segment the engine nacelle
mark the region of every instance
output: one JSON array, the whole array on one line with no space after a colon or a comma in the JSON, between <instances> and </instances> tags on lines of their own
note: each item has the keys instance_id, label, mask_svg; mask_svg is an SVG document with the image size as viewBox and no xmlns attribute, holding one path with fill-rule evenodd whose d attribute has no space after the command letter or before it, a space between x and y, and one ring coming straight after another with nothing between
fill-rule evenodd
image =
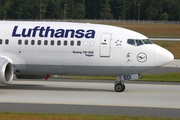
<instances>
[{"instance_id":1,"label":"engine nacelle","mask_svg":"<svg viewBox=\"0 0 180 120\"><path fill-rule=\"evenodd\" d=\"M14 72L13 67L11 63L8 59L4 58L0 58L0 84L10 84L12 82L13 78L13 76Z\"/></svg>"}]
</instances>

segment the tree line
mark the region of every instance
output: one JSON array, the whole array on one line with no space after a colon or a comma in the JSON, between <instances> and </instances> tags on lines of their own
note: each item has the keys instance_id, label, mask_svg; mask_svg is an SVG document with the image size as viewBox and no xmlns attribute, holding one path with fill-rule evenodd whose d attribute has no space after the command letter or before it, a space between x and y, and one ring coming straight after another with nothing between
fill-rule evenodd
<instances>
[{"instance_id":1,"label":"tree line","mask_svg":"<svg viewBox=\"0 0 180 120\"><path fill-rule=\"evenodd\" d=\"M0 0L0 19L105 19L136 20L161 20L180 21L180 0Z\"/></svg>"}]
</instances>

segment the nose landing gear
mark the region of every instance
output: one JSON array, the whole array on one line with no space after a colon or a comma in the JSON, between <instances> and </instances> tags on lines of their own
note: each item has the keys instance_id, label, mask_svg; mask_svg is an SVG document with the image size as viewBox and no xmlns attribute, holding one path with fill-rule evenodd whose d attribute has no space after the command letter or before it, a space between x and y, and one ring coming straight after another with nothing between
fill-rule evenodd
<instances>
[{"instance_id":1,"label":"nose landing gear","mask_svg":"<svg viewBox=\"0 0 180 120\"><path fill-rule=\"evenodd\" d=\"M128 75L116 76L116 81L114 85L115 85L114 88L116 92L123 92L125 90L125 86L123 82L124 81L132 80L136 80L140 78L141 78L141 74L130 74L132 75Z\"/></svg>"}]
</instances>

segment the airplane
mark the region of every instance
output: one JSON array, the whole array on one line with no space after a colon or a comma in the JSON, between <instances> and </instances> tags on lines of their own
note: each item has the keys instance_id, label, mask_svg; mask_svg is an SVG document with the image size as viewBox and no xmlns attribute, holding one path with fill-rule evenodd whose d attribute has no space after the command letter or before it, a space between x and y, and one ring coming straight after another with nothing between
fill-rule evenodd
<instances>
[{"instance_id":1,"label":"airplane","mask_svg":"<svg viewBox=\"0 0 180 120\"><path fill-rule=\"evenodd\" d=\"M44 75L46 80L48 79L50 75L69 75L92 76L116 76L116 81L114 85L115 92L123 92L125 89L124 81L129 80L135 80L140 78L142 73L161 67L171 62L174 58L173 54L167 50L155 44L145 36L137 32L130 30L124 28L106 25L83 23L59 22L13 21L0 21L0 66L0 84L11 84L14 75L21 77L24 75Z\"/></svg>"}]
</instances>

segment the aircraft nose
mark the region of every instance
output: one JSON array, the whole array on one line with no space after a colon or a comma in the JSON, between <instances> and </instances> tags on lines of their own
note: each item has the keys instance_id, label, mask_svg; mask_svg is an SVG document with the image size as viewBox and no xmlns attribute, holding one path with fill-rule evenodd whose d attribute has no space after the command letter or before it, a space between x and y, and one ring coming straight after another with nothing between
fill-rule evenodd
<instances>
[{"instance_id":1,"label":"aircraft nose","mask_svg":"<svg viewBox=\"0 0 180 120\"><path fill-rule=\"evenodd\" d=\"M157 45L156 44L155 51L155 66L162 66L167 64L174 60L174 55L169 51Z\"/></svg>"}]
</instances>

